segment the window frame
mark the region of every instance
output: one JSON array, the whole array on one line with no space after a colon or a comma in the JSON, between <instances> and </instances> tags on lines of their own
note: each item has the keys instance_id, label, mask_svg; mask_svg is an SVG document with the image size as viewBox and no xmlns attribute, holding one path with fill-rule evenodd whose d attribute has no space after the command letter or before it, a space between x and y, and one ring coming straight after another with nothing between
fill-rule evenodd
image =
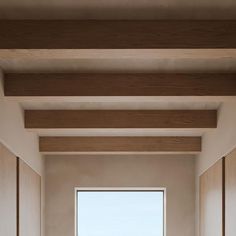
<instances>
[{"instance_id":1,"label":"window frame","mask_svg":"<svg viewBox=\"0 0 236 236\"><path fill-rule=\"evenodd\" d=\"M121 192L162 192L163 194L163 236L166 236L166 195L167 193L166 188L162 187L148 187L150 188L142 187L138 188L138 187L95 187L77 187L74 189L75 199L75 208L74 206L75 211L75 215L74 219L75 225L75 236L80 236L76 233L78 233L78 200L77 196L78 192L102 192L100 191L106 192L110 192L114 191Z\"/></svg>"}]
</instances>

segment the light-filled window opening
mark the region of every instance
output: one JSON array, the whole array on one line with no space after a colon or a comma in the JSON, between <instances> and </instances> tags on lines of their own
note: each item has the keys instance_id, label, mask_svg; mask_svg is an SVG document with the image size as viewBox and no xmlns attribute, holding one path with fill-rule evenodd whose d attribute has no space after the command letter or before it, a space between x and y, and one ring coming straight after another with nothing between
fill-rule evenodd
<instances>
[{"instance_id":1,"label":"light-filled window opening","mask_svg":"<svg viewBox=\"0 0 236 236\"><path fill-rule=\"evenodd\" d=\"M165 224L165 190L76 190L76 236L164 236Z\"/></svg>"}]
</instances>

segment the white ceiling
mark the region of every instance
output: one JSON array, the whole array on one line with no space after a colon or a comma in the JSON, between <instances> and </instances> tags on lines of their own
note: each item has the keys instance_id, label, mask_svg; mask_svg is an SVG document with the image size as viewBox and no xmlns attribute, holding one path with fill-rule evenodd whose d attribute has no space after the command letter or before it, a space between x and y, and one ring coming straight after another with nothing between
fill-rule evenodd
<instances>
[{"instance_id":1,"label":"white ceiling","mask_svg":"<svg viewBox=\"0 0 236 236\"><path fill-rule=\"evenodd\" d=\"M36 133L40 136L202 136L205 132L209 132L215 129L200 129L202 128L194 129L153 129L155 128L149 129L108 129L100 128L98 129L26 129L30 132Z\"/></svg>"},{"instance_id":2,"label":"white ceiling","mask_svg":"<svg viewBox=\"0 0 236 236\"><path fill-rule=\"evenodd\" d=\"M155 50L146 49L136 50L132 49L122 50L119 49L113 50L108 49L104 50L89 49L81 50L35 50L0 50L0 66L3 70L12 71L43 71L54 72L56 71L83 72L87 71L92 72L192 72L190 71L199 72L229 72L236 71L236 49L153 49Z\"/></svg>"},{"instance_id":3,"label":"white ceiling","mask_svg":"<svg viewBox=\"0 0 236 236\"><path fill-rule=\"evenodd\" d=\"M230 50L113 50L37 50L0 50L0 68L4 71L37 71L58 72L62 71L77 72L188 72L231 72L236 71L236 49ZM134 0L59 0L0 0L0 19L236 19L236 0ZM55 98L51 97L41 98L24 97L22 98L7 98L5 99L19 102L23 109L218 109L221 103L228 99L236 99L236 98L204 97L141 97L137 98L123 97L100 98L91 97L81 98L65 97ZM31 132L35 132L39 135L71 135L92 136L97 135L106 136L110 135L139 136L166 136L170 135L191 136L199 136L213 129L113 129L62 129L49 130L28 130Z\"/></svg>"},{"instance_id":4,"label":"white ceiling","mask_svg":"<svg viewBox=\"0 0 236 236\"><path fill-rule=\"evenodd\" d=\"M174 101L141 101L143 100L137 101L129 101L128 99L125 101L108 101L102 101L72 102L74 101L68 102L63 101L59 102L56 101L54 102L49 101L45 102L39 100L37 101L31 101L29 100L21 103L24 109L43 110L41 109L50 110L78 110L76 109L85 110L173 110L201 110L201 109L205 110L209 109L210 110L218 109L220 103L216 101L206 102L200 102L196 100L195 102L191 101L180 101L182 102Z\"/></svg>"}]
</instances>

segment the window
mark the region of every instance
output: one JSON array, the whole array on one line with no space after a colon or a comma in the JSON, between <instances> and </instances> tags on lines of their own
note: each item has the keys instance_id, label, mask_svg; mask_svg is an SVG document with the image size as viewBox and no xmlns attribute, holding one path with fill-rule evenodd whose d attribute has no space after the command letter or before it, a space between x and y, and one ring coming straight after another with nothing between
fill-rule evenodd
<instances>
[{"instance_id":1,"label":"window","mask_svg":"<svg viewBox=\"0 0 236 236\"><path fill-rule=\"evenodd\" d=\"M141 189L129 190L108 189L104 190L79 190L76 191L76 236L164 236L165 214L165 194L164 190L145 190Z\"/></svg>"}]
</instances>

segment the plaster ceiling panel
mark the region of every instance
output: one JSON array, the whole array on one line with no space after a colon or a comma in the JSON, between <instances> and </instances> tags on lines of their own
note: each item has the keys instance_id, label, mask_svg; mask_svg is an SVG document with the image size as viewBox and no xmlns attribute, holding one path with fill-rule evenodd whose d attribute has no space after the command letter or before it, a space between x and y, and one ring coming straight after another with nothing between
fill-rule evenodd
<instances>
[{"instance_id":1,"label":"plaster ceiling panel","mask_svg":"<svg viewBox=\"0 0 236 236\"><path fill-rule=\"evenodd\" d=\"M168 102L164 101L162 102L158 101L154 102L154 101L149 102L141 101L118 101L114 102L108 101L95 102L97 101L91 102L49 102L51 101L45 102L41 102L27 101L21 103L23 109L42 110L78 110L76 109L85 110L142 110L182 110L211 110L218 109L221 103L217 102L194 102L188 101L182 102L174 102L172 101Z\"/></svg>"},{"instance_id":2,"label":"plaster ceiling panel","mask_svg":"<svg viewBox=\"0 0 236 236\"><path fill-rule=\"evenodd\" d=\"M147 49L137 50L130 49L124 50L90 50L0 50L0 66L3 70L10 71L30 71L61 72L122 72L204 72L231 72L236 70L236 49L213 49L203 50L199 49L185 50L177 49L173 50L163 49L157 50L159 49L151 50Z\"/></svg>"},{"instance_id":3,"label":"plaster ceiling panel","mask_svg":"<svg viewBox=\"0 0 236 236\"><path fill-rule=\"evenodd\" d=\"M27 129L27 131L36 133L40 136L201 136L206 132L213 130L214 129L159 129L119 129L105 129L99 128L101 129Z\"/></svg>"}]
</instances>

